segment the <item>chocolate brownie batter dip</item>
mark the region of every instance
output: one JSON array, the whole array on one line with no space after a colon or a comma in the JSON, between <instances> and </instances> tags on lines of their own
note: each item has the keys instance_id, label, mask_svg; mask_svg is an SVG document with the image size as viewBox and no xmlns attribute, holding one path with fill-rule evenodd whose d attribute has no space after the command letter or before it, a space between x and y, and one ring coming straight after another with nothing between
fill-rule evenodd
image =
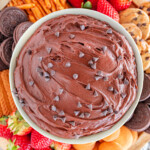
<instances>
[{"instance_id":1,"label":"chocolate brownie batter dip","mask_svg":"<svg viewBox=\"0 0 150 150\"><path fill-rule=\"evenodd\" d=\"M26 43L19 55L15 72L15 83L17 94L25 112L26 112L33 122L46 131L54 135L64 138L76 138L97 133L111 128L114 124L120 120L135 100L137 89L137 73L135 59L132 49L125 37L111 28L108 24L89 17L78 15L65 15L48 21L41 26Z\"/></svg>"}]
</instances>

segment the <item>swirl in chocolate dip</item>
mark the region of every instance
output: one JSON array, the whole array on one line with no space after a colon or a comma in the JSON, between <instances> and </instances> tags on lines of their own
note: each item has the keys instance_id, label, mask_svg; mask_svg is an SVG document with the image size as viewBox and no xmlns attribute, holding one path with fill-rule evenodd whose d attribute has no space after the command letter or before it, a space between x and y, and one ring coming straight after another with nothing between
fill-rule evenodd
<instances>
[{"instance_id":1,"label":"swirl in chocolate dip","mask_svg":"<svg viewBox=\"0 0 150 150\"><path fill-rule=\"evenodd\" d=\"M15 77L15 84L19 97L20 102L23 103L23 109L31 119L35 123L44 130L59 137L71 139L89 135L104 131L110 128L120 120L135 100L137 89L137 73L135 59L132 49L125 37L113 29L106 23L86 16L78 15L65 15L50 20L39 27L22 49L17 60L17 66L14 73Z\"/></svg>"}]
</instances>

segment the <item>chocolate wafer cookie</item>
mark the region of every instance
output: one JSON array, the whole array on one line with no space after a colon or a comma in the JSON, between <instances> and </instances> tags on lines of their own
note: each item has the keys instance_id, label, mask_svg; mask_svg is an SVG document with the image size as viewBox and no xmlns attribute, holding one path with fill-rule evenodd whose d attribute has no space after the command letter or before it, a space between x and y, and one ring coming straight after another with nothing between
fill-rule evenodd
<instances>
[{"instance_id":1,"label":"chocolate wafer cookie","mask_svg":"<svg viewBox=\"0 0 150 150\"><path fill-rule=\"evenodd\" d=\"M24 22L20 24L15 28L13 36L14 42L17 43L18 42L20 38L23 34L32 24L32 22L26 21L28 22Z\"/></svg>"},{"instance_id":2,"label":"chocolate wafer cookie","mask_svg":"<svg viewBox=\"0 0 150 150\"><path fill-rule=\"evenodd\" d=\"M7 69L8 69L8 66L5 65L1 59L0 57L0 71Z\"/></svg>"},{"instance_id":3,"label":"chocolate wafer cookie","mask_svg":"<svg viewBox=\"0 0 150 150\"><path fill-rule=\"evenodd\" d=\"M0 52L2 61L3 61L6 66L9 66L11 57L12 55L12 50L13 38L11 37L3 41L0 47Z\"/></svg>"},{"instance_id":4,"label":"chocolate wafer cookie","mask_svg":"<svg viewBox=\"0 0 150 150\"><path fill-rule=\"evenodd\" d=\"M146 130L150 125L150 110L147 104L141 103L139 103L134 113L132 118L126 123L126 126L131 129L139 132Z\"/></svg>"},{"instance_id":5,"label":"chocolate wafer cookie","mask_svg":"<svg viewBox=\"0 0 150 150\"><path fill-rule=\"evenodd\" d=\"M14 30L17 25L28 20L28 18L25 12L22 10L15 7L7 7L9 8L5 8L2 12L1 10L0 17L0 29L1 33L7 37L9 37L13 35Z\"/></svg>"},{"instance_id":6,"label":"chocolate wafer cookie","mask_svg":"<svg viewBox=\"0 0 150 150\"><path fill-rule=\"evenodd\" d=\"M141 101L143 101L147 99L148 97L149 99L150 93L150 76L146 74L144 74L144 81L142 94L140 100Z\"/></svg>"},{"instance_id":7,"label":"chocolate wafer cookie","mask_svg":"<svg viewBox=\"0 0 150 150\"><path fill-rule=\"evenodd\" d=\"M6 37L0 32L0 43L4 41L2 40L5 40Z\"/></svg>"}]
</instances>

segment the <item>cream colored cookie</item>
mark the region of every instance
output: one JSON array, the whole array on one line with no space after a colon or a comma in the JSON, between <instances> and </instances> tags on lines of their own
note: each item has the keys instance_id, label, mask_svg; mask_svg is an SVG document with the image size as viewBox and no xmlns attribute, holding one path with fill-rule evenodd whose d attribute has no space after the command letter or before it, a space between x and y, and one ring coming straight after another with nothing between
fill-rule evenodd
<instances>
[{"instance_id":1,"label":"cream colored cookie","mask_svg":"<svg viewBox=\"0 0 150 150\"><path fill-rule=\"evenodd\" d=\"M136 41L140 54L149 53L150 52L150 48L148 44L145 40L138 40Z\"/></svg>"},{"instance_id":2,"label":"cream colored cookie","mask_svg":"<svg viewBox=\"0 0 150 150\"><path fill-rule=\"evenodd\" d=\"M143 3L147 2L149 0L133 0L133 2L136 6L140 7Z\"/></svg>"},{"instance_id":3,"label":"cream colored cookie","mask_svg":"<svg viewBox=\"0 0 150 150\"><path fill-rule=\"evenodd\" d=\"M138 27L133 23L124 23L126 24L122 24L122 25L130 34L133 38L133 39L137 38L135 39L140 40L142 37L142 32L139 27Z\"/></svg>"},{"instance_id":4,"label":"cream colored cookie","mask_svg":"<svg viewBox=\"0 0 150 150\"><path fill-rule=\"evenodd\" d=\"M146 71L146 73L150 74L150 66Z\"/></svg>"},{"instance_id":5,"label":"cream colored cookie","mask_svg":"<svg viewBox=\"0 0 150 150\"><path fill-rule=\"evenodd\" d=\"M145 2L147 3L143 3L142 6L141 4L139 8L148 14L148 15L150 19L150 2Z\"/></svg>"},{"instance_id":6,"label":"cream colored cookie","mask_svg":"<svg viewBox=\"0 0 150 150\"><path fill-rule=\"evenodd\" d=\"M142 55L143 69L144 71L148 69L150 66L150 53L146 53Z\"/></svg>"},{"instance_id":7,"label":"cream colored cookie","mask_svg":"<svg viewBox=\"0 0 150 150\"><path fill-rule=\"evenodd\" d=\"M126 23L132 23L136 24L141 30L142 32L142 37L143 39L147 39L149 37L150 31L149 17L148 16L145 12L140 9L136 8L129 8L125 10L120 13L120 22L121 24Z\"/></svg>"}]
</instances>

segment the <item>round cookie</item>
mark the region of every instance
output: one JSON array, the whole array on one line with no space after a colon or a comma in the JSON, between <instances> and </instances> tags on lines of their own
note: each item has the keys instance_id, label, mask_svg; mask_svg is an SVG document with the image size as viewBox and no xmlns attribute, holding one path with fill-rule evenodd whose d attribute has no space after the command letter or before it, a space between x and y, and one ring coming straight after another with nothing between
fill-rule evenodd
<instances>
[{"instance_id":1,"label":"round cookie","mask_svg":"<svg viewBox=\"0 0 150 150\"><path fill-rule=\"evenodd\" d=\"M142 57L143 66L143 69L144 71L148 69L150 66L150 53L144 53L146 54L142 54L141 58Z\"/></svg>"},{"instance_id":2,"label":"round cookie","mask_svg":"<svg viewBox=\"0 0 150 150\"><path fill-rule=\"evenodd\" d=\"M144 80L143 89L140 99L140 101L144 101L150 97L150 76L146 74L144 74Z\"/></svg>"},{"instance_id":3,"label":"round cookie","mask_svg":"<svg viewBox=\"0 0 150 150\"><path fill-rule=\"evenodd\" d=\"M5 40L5 36L0 32L0 43L4 41L2 40Z\"/></svg>"},{"instance_id":4,"label":"round cookie","mask_svg":"<svg viewBox=\"0 0 150 150\"><path fill-rule=\"evenodd\" d=\"M149 107L150 105L150 98L149 98L145 100L145 102Z\"/></svg>"},{"instance_id":5,"label":"round cookie","mask_svg":"<svg viewBox=\"0 0 150 150\"><path fill-rule=\"evenodd\" d=\"M144 131L147 133L150 134L150 127Z\"/></svg>"},{"instance_id":6,"label":"round cookie","mask_svg":"<svg viewBox=\"0 0 150 150\"><path fill-rule=\"evenodd\" d=\"M0 71L2 71L9 68L8 67L8 66L5 65L1 59L0 57Z\"/></svg>"},{"instance_id":7,"label":"round cookie","mask_svg":"<svg viewBox=\"0 0 150 150\"><path fill-rule=\"evenodd\" d=\"M120 13L120 22L121 24L126 23L132 23L136 24L141 30L142 32L142 37L143 39L147 39L149 37L150 31L149 17L148 16L145 12L140 9L136 8L129 8L125 10Z\"/></svg>"},{"instance_id":8,"label":"round cookie","mask_svg":"<svg viewBox=\"0 0 150 150\"><path fill-rule=\"evenodd\" d=\"M14 42L17 43L23 34L32 24L32 22L26 21L28 22L24 22L20 24L15 28L13 36Z\"/></svg>"},{"instance_id":9,"label":"round cookie","mask_svg":"<svg viewBox=\"0 0 150 150\"><path fill-rule=\"evenodd\" d=\"M3 41L0 47L0 52L1 58L5 65L8 66L9 66L12 54L12 50L13 38L11 37Z\"/></svg>"},{"instance_id":10,"label":"round cookie","mask_svg":"<svg viewBox=\"0 0 150 150\"><path fill-rule=\"evenodd\" d=\"M133 116L130 121L126 123L126 126L131 129L135 131L141 132L142 131L146 130L150 125L150 110L147 104L141 103L139 103L133 115Z\"/></svg>"},{"instance_id":11,"label":"round cookie","mask_svg":"<svg viewBox=\"0 0 150 150\"><path fill-rule=\"evenodd\" d=\"M142 32L139 27L138 27L133 23L124 23L126 24L122 24L122 25L130 34L133 38L133 39L137 39L138 40L142 39Z\"/></svg>"},{"instance_id":12,"label":"round cookie","mask_svg":"<svg viewBox=\"0 0 150 150\"><path fill-rule=\"evenodd\" d=\"M150 52L150 47L146 41L142 39L140 40L136 40L134 39L138 47L138 49L140 53L140 54L144 54L148 52ZM136 39L137 39L137 38L136 37Z\"/></svg>"},{"instance_id":13,"label":"round cookie","mask_svg":"<svg viewBox=\"0 0 150 150\"><path fill-rule=\"evenodd\" d=\"M139 8L145 12L146 12L150 19L150 2L145 2L147 3L143 3Z\"/></svg>"},{"instance_id":14,"label":"round cookie","mask_svg":"<svg viewBox=\"0 0 150 150\"><path fill-rule=\"evenodd\" d=\"M22 10L15 7L7 7L9 8L5 8L2 12L1 10L0 17L0 32L7 37L9 37L13 35L14 30L16 26L22 22L24 22L28 20L28 18L25 12Z\"/></svg>"}]
</instances>

